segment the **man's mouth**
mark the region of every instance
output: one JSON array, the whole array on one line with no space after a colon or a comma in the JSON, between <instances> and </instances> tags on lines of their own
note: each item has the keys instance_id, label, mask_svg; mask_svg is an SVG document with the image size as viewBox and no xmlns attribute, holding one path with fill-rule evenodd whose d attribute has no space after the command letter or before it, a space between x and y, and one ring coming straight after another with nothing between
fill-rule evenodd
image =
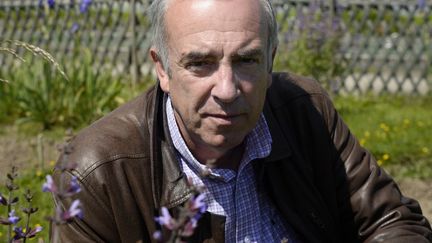
<instances>
[{"instance_id":1,"label":"man's mouth","mask_svg":"<svg viewBox=\"0 0 432 243\"><path fill-rule=\"evenodd\" d=\"M217 122L218 124L223 125L231 125L240 120L240 118L242 118L244 114L208 114L205 116Z\"/></svg>"}]
</instances>

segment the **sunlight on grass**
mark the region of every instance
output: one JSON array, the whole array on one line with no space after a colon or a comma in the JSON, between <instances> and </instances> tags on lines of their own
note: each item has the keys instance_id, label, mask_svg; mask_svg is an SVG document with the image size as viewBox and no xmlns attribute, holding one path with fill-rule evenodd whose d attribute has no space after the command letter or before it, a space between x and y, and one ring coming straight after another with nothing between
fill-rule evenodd
<instances>
[{"instance_id":1,"label":"sunlight on grass","mask_svg":"<svg viewBox=\"0 0 432 243\"><path fill-rule=\"evenodd\" d=\"M373 153L379 163L395 177L432 178L432 158L431 154L432 146L432 109L430 108L432 103L432 97L389 96L383 95L382 96L348 97L337 97L335 100L335 105L344 120L349 126L354 135L358 138L361 144Z\"/></svg>"}]
</instances>

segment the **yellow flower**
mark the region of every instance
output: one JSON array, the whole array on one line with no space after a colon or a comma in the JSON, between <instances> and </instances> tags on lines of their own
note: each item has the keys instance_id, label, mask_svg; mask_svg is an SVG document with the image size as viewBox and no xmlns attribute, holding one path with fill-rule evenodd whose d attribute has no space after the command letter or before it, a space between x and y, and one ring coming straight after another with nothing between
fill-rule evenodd
<instances>
[{"instance_id":1,"label":"yellow flower","mask_svg":"<svg viewBox=\"0 0 432 243\"><path fill-rule=\"evenodd\" d=\"M366 144L366 140L367 139L363 138L361 139L360 140L360 145L363 146Z\"/></svg>"},{"instance_id":2,"label":"yellow flower","mask_svg":"<svg viewBox=\"0 0 432 243\"><path fill-rule=\"evenodd\" d=\"M387 137L387 133L382 131L377 131L376 134L377 137L381 139L386 139Z\"/></svg>"},{"instance_id":3,"label":"yellow flower","mask_svg":"<svg viewBox=\"0 0 432 243\"><path fill-rule=\"evenodd\" d=\"M423 147L421 150L423 154L429 154L429 149L427 147Z\"/></svg>"},{"instance_id":4,"label":"yellow flower","mask_svg":"<svg viewBox=\"0 0 432 243\"><path fill-rule=\"evenodd\" d=\"M118 104L120 105L125 103L125 101L122 97L116 96L114 99L117 103Z\"/></svg>"},{"instance_id":5,"label":"yellow flower","mask_svg":"<svg viewBox=\"0 0 432 243\"><path fill-rule=\"evenodd\" d=\"M49 163L50 166L53 167L55 166L56 162L54 160L50 160Z\"/></svg>"},{"instance_id":6,"label":"yellow flower","mask_svg":"<svg viewBox=\"0 0 432 243\"><path fill-rule=\"evenodd\" d=\"M37 170L36 172L36 176L40 177L42 175L42 171L41 170Z\"/></svg>"},{"instance_id":7,"label":"yellow flower","mask_svg":"<svg viewBox=\"0 0 432 243\"><path fill-rule=\"evenodd\" d=\"M418 128L419 127L424 127L425 124L423 123L425 122L419 121L417 123Z\"/></svg>"},{"instance_id":8,"label":"yellow flower","mask_svg":"<svg viewBox=\"0 0 432 243\"><path fill-rule=\"evenodd\" d=\"M408 119L404 119L403 122L404 126L406 127L410 125L411 121Z\"/></svg>"},{"instance_id":9,"label":"yellow flower","mask_svg":"<svg viewBox=\"0 0 432 243\"><path fill-rule=\"evenodd\" d=\"M370 132L369 131L365 131L364 134L365 137L368 138L370 137Z\"/></svg>"},{"instance_id":10,"label":"yellow flower","mask_svg":"<svg viewBox=\"0 0 432 243\"><path fill-rule=\"evenodd\" d=\"M387 154L385 154L382 156L382 160L385 161L389 159L391 157Z\"/></svg>"},{"instance_id":11,"label":"yellow flower","mask_svg":"<svg viewBox=\"0 0 432 243\"><path fill-rule=\"evenodd\" d=\"M387 124L383 123L381 123L380 126L381 129L386 132L389 132L390 128Z\"/></svg>"},{"instance_id":12,"label":"yellow flower","mask_svg":"<svg viewBox=\"0 0 432 243\"><path fill-rule=\"evenodd\" d=\"M383 164L383 161L381 160L377 160L377 164L380 166L384 165Z\"/></svg>"},{"instance_id":13,"label":"yellow flower","mask_svg":"<svg viewBox=\"0 0 432 243\"><path fill-rule=\"evenodd\" d=\"M0 237L3 236L2 232L0 232Z\"/></svg>"}]
</instances>

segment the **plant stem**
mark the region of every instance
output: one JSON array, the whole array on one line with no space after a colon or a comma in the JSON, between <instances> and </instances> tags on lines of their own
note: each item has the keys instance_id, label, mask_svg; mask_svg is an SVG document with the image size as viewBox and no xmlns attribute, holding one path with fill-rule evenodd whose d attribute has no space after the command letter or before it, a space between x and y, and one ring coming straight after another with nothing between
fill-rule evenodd
<instances>
[{"instance_id":1,"label":"plant stem","mask_svg":"<svg viewBox=\"0 0 432 243\"><path fill-rule=\"evenodd\" d=\"M27 220L25 230L26 235L29 231L29 225L30 217L30 213L28 213L27 216ZM23 242L24 243L26 242L27 237L24 237Z\"/></svg>"},{"instance_id":2,"label":"plant stem","mask_svg":"<svg viewBox=\"0 0 432 243\"><path fill-rule=\"evenodd\" d=\"M27 220L25 230L26 235L29 231L29 225L30 221L31 211L30 211L27 214ZM32 206L30 201L28 207L29 209L30 210L31 210ZM23 242L24 243L26 242L27 237L24 237Z\"/></svg>"},{"instance_id":3,"label":"plant stem","mask_svg":"<svg viewBox=\"0 0 432 243\"><path fill-rule=\"evenodd\" d=\"M174 230L171 235L169 241L168 239L168 243L175 243L177 242L178 234L178 230Z\"/></svg>"},{"instance_id":4,"label":"plant stem","mask_svg":"<svg viewBox=\"0 0 432 243\"><path fill-rule=\"evenodd\" d=\"M11 205L12 195L12 191L9 191L9 196L8 207L7 214L8 218L11 211ZM12 225L10 225L12 224L8 225L8 230L7 237L9 243L11 240Z\"/></svg>"},{"instance_id":5,"label":"plant stem","mask_svg":"<svg viewBox=\"0 0 432 243\"><path fill-rule=\"evenodd\" d=\"M55 216L54 216L55 218L51 224L53 234L52 235L52 243L56 243L59 242L59 230L58 232L59 223L58 223L61 218L59 214L56 212L60 212L59 210L61 209L60 205L57 205L55 210L56 210Z\"/></svg>"},{"instance_id":6,"label":"plant stem","mask_svg":"<svg viewBox=\"0 0 432 243\"><path fill-rule=\"evenodd\" d=\"M52 223L52 227L53 233L52 243L57 243L59 240L59 232L58 227L59 227L62 220L60 201L64 199L64 189L65 171L66 166L65 161L67 162L67 152L66 154L65 152L63 161L62 161L60 166L61 171L58 192L59 201L56 206L55 209L54 219Z\"/></svg>"}]
</instances>

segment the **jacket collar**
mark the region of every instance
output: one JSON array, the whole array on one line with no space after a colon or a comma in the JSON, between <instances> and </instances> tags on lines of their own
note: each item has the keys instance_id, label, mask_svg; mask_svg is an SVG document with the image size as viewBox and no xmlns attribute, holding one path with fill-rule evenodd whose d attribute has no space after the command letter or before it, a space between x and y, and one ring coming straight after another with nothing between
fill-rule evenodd
<instances>
[{"instance_id":1,"label":"jacket collar","mask_svg":"<svg viewBox=\"0 0 432 243\"><path fill-rule=\"evenodd\" d=\"M185 174L180 170L180 166L174 153L175 150L171 140L165 111L166 97L166 94L160 89L159 82L157 83L152 105L153 109L148 113L148 117L152 117L154 119L149 119L149 125L151 140L151 153L153 193L153 197L155 205L158 208L163 207L172 208L181 204L193 195L189 187Z\"/></svg>"},{"instance_id":2,"label":"jacket collar","mask_svg":"<svg viewBox=\"0 0 432 243\"><path fill-rule=\"evenodd\" d=\"M283 132L277 120L276 120L272 110L268 101L266 101L264 105L264 115L269 128L272 139L272 148L271 152L269 156L265 158L266 163L267 162L275 161L291 156L292 152L290 147L286 145L289 144L285 137L283 136Z\"/></svg>"}]
</instances>

